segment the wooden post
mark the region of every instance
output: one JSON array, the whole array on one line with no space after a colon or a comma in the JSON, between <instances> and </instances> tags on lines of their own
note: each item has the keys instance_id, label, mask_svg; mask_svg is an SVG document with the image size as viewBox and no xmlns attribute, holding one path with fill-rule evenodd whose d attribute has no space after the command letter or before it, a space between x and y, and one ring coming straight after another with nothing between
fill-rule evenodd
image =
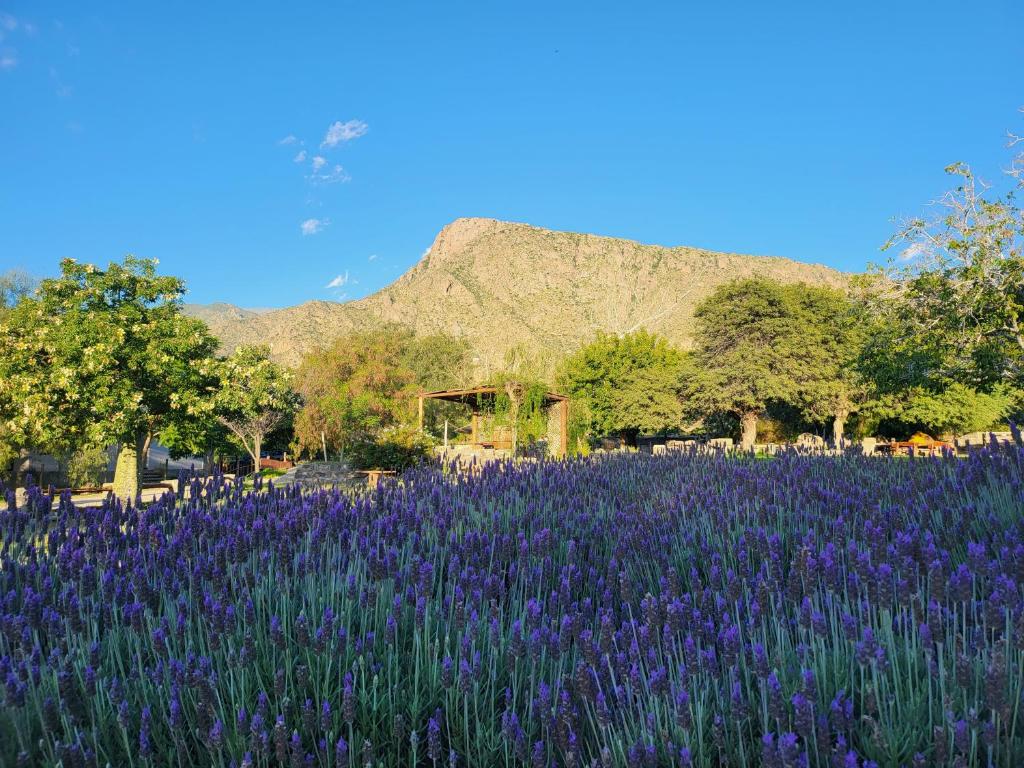
<instances>
[{"instance_id":1,"label":"wooden post","mask_svg":"<svg viewBox=\"0 0 1024 768\"><path fill-rule=\"evenodd\" d=\"M328 462L326 445L324 432L321 430L322 450L323 448L324 461Z\"/></svg>"},{"instance_id":2,"label":"wooden post","mask_svg":"<svg viewBox=\"0 0 1024 768\"><path fill-rule=\"evenodd\" d=\"M479 413L474 411L472 415L471 428L471 442L475 444L479 441Z\"/></svg>"},{"instance_id":3,"label":"wooden post","mask_svg":"<svg viewBox=\"0 0 1024 768\"><path fill-rule=\"evenodd\" d=\"M564 458L567 453L568 427L568 400L562 400L560 406L561 415L560 436L561 448L559 455Z\"/></svg>"},{"instance_id":4,"label":"wooden post","mask_svg":"<svg viewBox=\"0 0 1024 768\"><path fill-rule=\"evenodd\" d=\"M424 399L422 395L418 397L418 430L421 434L423 432L424 422Z\"/></svg>"},{"instance_id":5,"label":"wooden post","mask_svg":"<svg viewBox=\"0 0 1024 768\"><path fill-rule=\"evenodd\" d=\"M449 423L446 418L444 425L444 448L447 452L448 446L448 431Z\"/></svg>"}]
</instances>

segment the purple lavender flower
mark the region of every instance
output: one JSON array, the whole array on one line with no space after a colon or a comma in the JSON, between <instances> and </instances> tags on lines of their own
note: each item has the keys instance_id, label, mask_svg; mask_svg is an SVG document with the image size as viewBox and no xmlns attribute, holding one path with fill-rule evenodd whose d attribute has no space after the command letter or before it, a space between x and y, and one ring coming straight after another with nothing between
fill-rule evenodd
<instances>
[{"instance_id":1,"label":"purple lavender flower","mask_svg":"<svg viewBox=\"0 0 1024 768\"><path fill-rule=\"evenodd\" d=\"M428 724L427 730L428 752L428 756L431 761L435 763L441 758L441 730L437 715L430 717Z\"/></svg>"}]
</instances>

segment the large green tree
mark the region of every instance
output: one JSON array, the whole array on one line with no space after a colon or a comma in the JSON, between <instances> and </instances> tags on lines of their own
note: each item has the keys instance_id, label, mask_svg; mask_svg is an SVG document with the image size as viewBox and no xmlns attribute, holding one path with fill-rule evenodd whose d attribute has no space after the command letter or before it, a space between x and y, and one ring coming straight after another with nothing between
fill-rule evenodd
<instances>
[{"instance_id":1,"label":"large green tree","mask_svg":"<svg viewBox=\"0 0 1024 768\"><path fill-rule=\"evenodd\" d=\"M869 326L860 304L851 300L845 291L822 286L798 286L788 289L795 292L795 309L800 313L793 321L802 341L799 357L802 365L794 369L797 379L797 392L795 405L809 421L817 423L832 422L833 445L841 446L847 419L868 402L871 389L870 383L857 366L866 340Z\"/></svg>"},{"instance_id":2,"label":"large green tree","mask_svg":"<svg viewBox=\"0 0 1024 768\"><path fill-rule=\"evenodd\" d=\"M560 388L590 414L590 428L597 434L620 434L632 443L640 433L654 433L680 428L683 418L683 407L681 399L684 355L660 336L640 330L622 336L599 333L595 340L580 349L564 362L558 378Z\"/></svg>"},{"instance_id":3,"label":"large green tree","mask_svg":"<svg viewBox=\"0 0 1024 768\"><path fill-rule=\"evenodd\" d=\"M63 456L80 445L121 444L115 478L115 491L133 497L140 487L141 463L150 439L172 421L185 416L191 404L205 396L209 383L209 363L217 343L203 323L182 315L180 300L185 288L180 278L157 275L155 261L127 256L122 263L112 263L105 269L68 259L61 262L61 277L41 281L33 296L22 298L12 310L0 316L0 406L7 420L6 440Z\"/></svg>"},{"instance_id":4,"label":"large green tree","mask_svg":"<svg viewBox=\"0 0 1024 768\"><path fill-rule=\"evenodd\" d=\"M834 408L845 399L841 385L831 392L818 391L827 384L831 387L838 359L836 350L820 346L827 333L820 325L820 312L811 308L828 306L837 299L802 284L782 284L762 277L730 282L719 287L696 308L696 321L694 369L689 379L688 394L691 405L704 415L727 414L739 420L742 446L748 450L756 441L758 420L773 401L823 411Z\"/></svg>"}]
</instances>

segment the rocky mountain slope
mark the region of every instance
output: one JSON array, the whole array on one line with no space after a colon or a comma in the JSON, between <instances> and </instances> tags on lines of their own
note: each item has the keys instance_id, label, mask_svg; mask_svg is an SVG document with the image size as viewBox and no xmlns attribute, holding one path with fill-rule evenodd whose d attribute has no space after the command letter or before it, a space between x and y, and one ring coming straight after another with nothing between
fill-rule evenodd
<instances>
[{"instance_id":1,"label":"rocky mountain slope","mask_svg":"<svg viewBox=\"0 0 1024 768\"><path fill-rule=\"evenodd\" d=\"M392 321L411 327L419 334L443 332L467 338L478 358L478 379L502 365L508 349L516 346L542 359L556 360L592 338L598 330L620 334L641 328L664 335L682 347L690 345L694 307L719 284L738 278L762 276L784 281L843 286L850 276L820 265L810 265L782 258L719 253L688 247L664 247L593 235L553 231L528 225L480 218L461 218L444 227L420 262L391 285L363 299L344 303L313 301L279 310L255 312L225 304L187 305L186 311L206 321L228 351L243 343L268 343L276 360L296 366L306 352L352 330Z\"/></svg>"}]
</instances>

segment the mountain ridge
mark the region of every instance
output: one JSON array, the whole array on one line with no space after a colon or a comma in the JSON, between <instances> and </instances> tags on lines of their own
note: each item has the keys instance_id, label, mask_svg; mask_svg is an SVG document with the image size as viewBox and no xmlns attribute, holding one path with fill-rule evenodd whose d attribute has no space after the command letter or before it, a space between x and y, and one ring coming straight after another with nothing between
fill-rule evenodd
<instances>
[{"instance_id":1,"label":"mountain ridge","mask_svg":"<svg viewBox=\"0 0 1024 768\"><path fill-rule=\"evenodd\" d=\"M622 334L642 328L662 334L684 348L691 344L694 307L718 285L734 279L757 276L816 285L846 286L852 275L817 264L807 264L782 257L735 254L690 247L650 245L615 237L551 230L522 223L475 217L458 219L443 227L417 263L392 283L366 297L342 303L314 299L297 305L269 311L250 311L229 304L185 305L185 312L206 321L227 352L244 343L267 343L275 359L287 365L297 365L305 353L348 333L388 322L410 326L417 334L446 333L466 338L478 361L477 379L502 366L506 352L515 347L547 360L572 352L600 331Z\"/></svg>"}]
</instances>

